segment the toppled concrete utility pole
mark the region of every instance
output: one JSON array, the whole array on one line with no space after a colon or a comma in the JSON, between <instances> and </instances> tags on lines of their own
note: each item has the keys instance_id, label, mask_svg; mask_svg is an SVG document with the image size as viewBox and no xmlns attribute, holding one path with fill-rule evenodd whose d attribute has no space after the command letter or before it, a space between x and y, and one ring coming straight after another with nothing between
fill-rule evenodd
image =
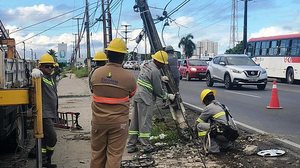
<instances>
[{"instance_id":1,"label":"toppled concrete utility pole","mask_svg":"<svg viewBox=\"0 0 300 168\"><path fill-rule=\"evenodd\" d=\"M175 83L175 82L170 72L170 67L166 64L162 69L162 74L168 76L169 80L167 84L166 85L168 92L169 93L175 94L176 96L175 100L169 105L172 116L179 126L181 135L188 139L189 135L189 131L188 128L189 128L185 120L185 110L181 97L179 93L179 90ZM163 50L163 47L159 37L153 20L147 3L146 0L136 0L136 4L134 7L135 12L139 12L141 17L143 21L144 28L149 40L151 46L151 50L152 52L156 52L160 50Z\"/></svg>"}]
</instances>

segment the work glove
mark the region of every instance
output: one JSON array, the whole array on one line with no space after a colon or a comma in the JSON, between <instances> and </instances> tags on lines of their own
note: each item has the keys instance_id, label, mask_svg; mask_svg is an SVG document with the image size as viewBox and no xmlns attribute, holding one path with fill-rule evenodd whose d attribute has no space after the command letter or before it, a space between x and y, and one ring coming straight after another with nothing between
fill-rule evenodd
<instances>
[{"instance_id":1,"label":"work glove","mask_svg":"<svg viewBox=\"0 0 300 168\"><path fill-rule=\"evenodd\" d=\"M161 76L161 78L162 82L163 82L167 83L169 80L168 76Z\"/></svg>"},{"instance_id":2,"label":"work glove","mask_svg":"<svg viewBox=\"0 0 300 168\"><path fill-rule=\"evenodd\" d=\"M168 94L167 96L169 100L173 101L175 98L175 94Z\"/></svg>"},{"instance_id":3,"label":"work glove","mask_svg":"<svg viewBox=\"0 0 300 168\"><path fill-rule=\"evenodd\" d=\"M40 69L34 68L31 73L31 76L34 78L38 78L42 76L43 75L42 71L38 70Z\"/></svg>"}]
</instances>

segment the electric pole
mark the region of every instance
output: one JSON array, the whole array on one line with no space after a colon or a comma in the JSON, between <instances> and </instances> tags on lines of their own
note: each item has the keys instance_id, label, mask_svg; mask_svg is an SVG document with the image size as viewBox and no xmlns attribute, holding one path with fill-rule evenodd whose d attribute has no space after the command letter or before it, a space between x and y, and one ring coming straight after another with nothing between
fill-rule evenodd
<instances>
[{"instance_id":1,"label":"electric pole","mask_svg":"<svg viewBox=\"0 0 300 168\"><path fill-rule=\"evenodd\" d=\"M244 24L243 39L243 50L244 54L246 52L247 44L247 8L248 0L244 0Z\"/></svg>"},{"instance_id":2,"label":"electric pole","mask_svg":"<svg viewBox=\"0 0 300 168\"><path fill-rule=\"evenodd\" d=\"M110 5L109 0L102 0L102 14L103 30L103 42L104 48L107 48L108 44L112 39L112 27L111 22Z\"/></svg>"},{"instance_id":3,"label":"electric pole","mask_svg":"<svg viewBox=\"0 0 300 168\"><path fill-rule=\"evenodd\" d=\"M238 0L232 0L232 5L231 20L230 33L229 48L231 48L235 47L237 40L238 42L237 37L237 19L236 21L237 15L236 17L237 11L237 5L236 1Z\"/></svg>"},{"instance_id":4,"label":"electric pole","mask_svg":"<svg viewBox=\"0 0 300 168\"><path fill-rule=\"evenodd\" d=\"M74 56L74 61L77 62L77 34L76 33L72 33L74 36L74 45L73 49L74 51L73 50Z\"/></svg>"},{"instance_id":5,"label":"electric pole","mask_svg":"<svg viewBox=\"0 0 300 168\"><path fill-rule=\"evenodd\" d=\"M128 36L126 35L130 32L132 32L128 30L128 27L132 26L130 25L120 25L125 27L125 30L121 32L124 32L125 34L125 38L124 36L126 46L127 46Z\"/></svg>"},{"instance_id":6,"label":"electric pole","mask_svg":"<svg viewBox=\"0 0 300 168\"><path fill-rule=\"evenodd\" d=\"M81 42L80 35L79 22L80 19L84 19L82 18L72 18L77 20L78 33L77 31L78 37L76 47L77 49L78 47L78 57L80 58L81 55L80 50L80 40Z\"/></svg>"},{"instance_id":7,"label":"electric pole","mask_svg":"<svg viewBox=\"0 0 300 168\"><path fill-rule=\"evenodd\" d=\"M85 9L86 15L86 19L85 26L86 30L87 46L87 60L88 72L92 71L91 70L91 60L90 45L90 38L89 23L89 7L88 0L86 0L86 11Z\"/></svg>"}]
</instances>

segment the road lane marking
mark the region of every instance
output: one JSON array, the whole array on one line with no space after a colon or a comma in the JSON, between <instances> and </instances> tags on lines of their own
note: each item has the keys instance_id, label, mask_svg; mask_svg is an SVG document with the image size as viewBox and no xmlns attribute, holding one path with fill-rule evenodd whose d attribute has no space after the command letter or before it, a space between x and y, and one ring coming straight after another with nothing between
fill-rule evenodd
<instances>
[{"instance_id":1,"label":"road lane marking","mask_svg":"<svg viewBox=\"0 0 300 168\"><path fill-rule=\"evenodd\" d=\"M271 134L269 133L264 131L257 128L253 127L241 122L234 120L237 124L247 129L257 132L261 134ZM293 147L300 149L300 144L298 144L287 139L281 138L274 138L274 139ZM182 103L192 109L200 111L203 111L203 108L201 108L192 104L185 102Z\"/></svg>"},{"instance_id":2,"label":"road lane marking","mask_svg":"<svg viewBox=\"0 0 300 168\"><path fill-rule=\"evenodd\" d=\"M230 91L226 91L224 92L229 92L230 93L242 95L251 97L260 98L262 97L254 95L241 93L239 92Z\"/></svg>"}]
</instances>

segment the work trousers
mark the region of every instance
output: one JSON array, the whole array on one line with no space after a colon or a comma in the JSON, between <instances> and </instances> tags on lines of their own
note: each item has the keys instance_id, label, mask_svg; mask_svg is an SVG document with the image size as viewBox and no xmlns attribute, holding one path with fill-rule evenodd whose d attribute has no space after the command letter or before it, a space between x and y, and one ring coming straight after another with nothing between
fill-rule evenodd
<instances>
[{"instance_id":1,"label":"work trousers","mask_svg":"<svg viewBox=\"0 0 300 168\"><path fill-rule=\"evenodd\" d=\"M129 136L128 147L134 146L138 143L138 139L141 144L141 145L146 146L151 145L149 138L150 138L150 134L152 126L153 108L153 107L154 106L145 104L143 101L134 101L134 112L133 112L129 130Z\"/></svg>"},{"instance_id":2,"label":"work trousers","mask_svg":"<svg viewBox=\"0 0 300 168\"><path fill-rule=\"evenodd\" d=\"M221 135L216 136L218 137L212 138L210 135L210 146L206 146L208 147L208 152L211 153L219 153L221 148L225 149L230 145L228 140L223 136ZM198 131L201 132L207 132L210 128L210 123L199 123L197 126ZM201 137L199 137L204 139L205 136L207 137L206 140L206 142L203 142L207 144L208 139L207 135L205 135Z\"/></svg>"},{"instance_id":3,"label":"work trousers","mask_svg":"<svg viewBox=\"0 0 300 168\"><path fill-rule=\"evenodd\" d=\"M53 119L49 118L43 118L43 128L44 138L42 140L42 148L49 150L51 150L53 151L57 141L57 136L56 132L54 128L54 124Z\"/></svg>"},{"instance_id":4,"label":"work trousers","mask_svg":"<svg viewBox=\"0 0 300 168\"><path fill-rule=\"evenodd\" d=\"M106 124L93 124L92 122L91 141L91 147L92 151L91 158L91 162L90 167L93 168L120 168L122 157L128 136L128 122L124 122L126 123Z\"/></svg>"}]
</instances>

